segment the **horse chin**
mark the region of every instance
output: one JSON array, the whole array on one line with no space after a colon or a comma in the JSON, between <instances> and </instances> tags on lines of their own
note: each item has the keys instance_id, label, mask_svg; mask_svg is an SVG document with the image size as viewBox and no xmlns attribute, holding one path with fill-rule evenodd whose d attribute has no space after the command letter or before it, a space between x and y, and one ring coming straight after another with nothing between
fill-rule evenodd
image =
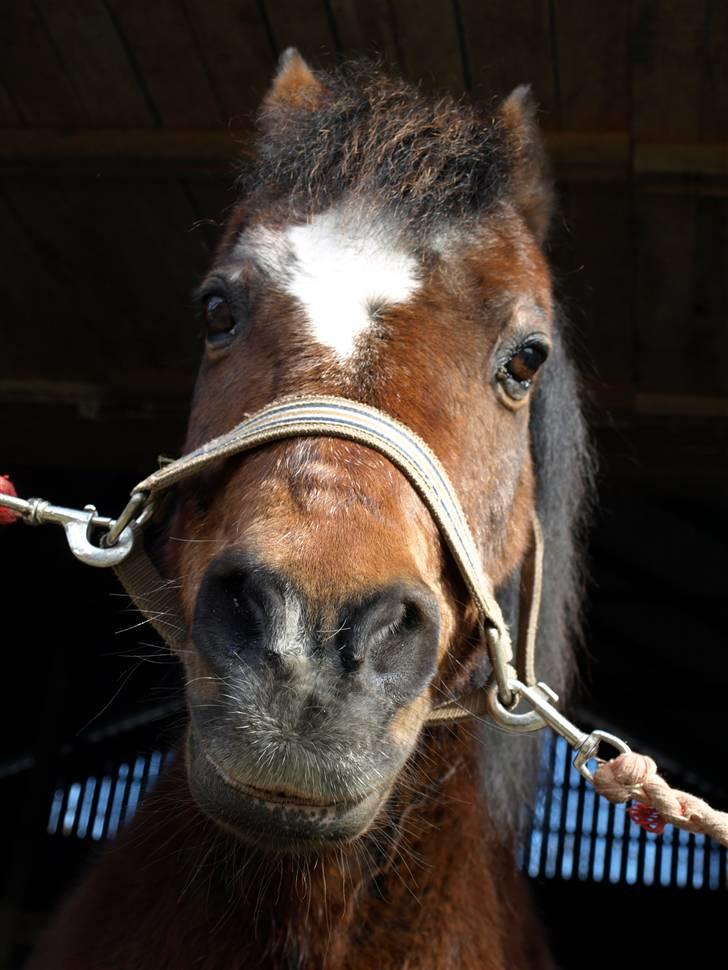
<instances>
[{"instance_id":1,"label":"horse chin","mask_svg":"<svg viewBox=\"0 0 728 970\"><path fill-rule=\"evenodd\" d=\"M284 792L265 789L232 777L211 757L194 730L189 730L187 744L187 770L191 793L201 810L224 830L239 840L264 851L280 853L305 854L314 853L353 842L365 834L373 825L391 790L393 782L377 788L354 800L327 803Z\"/></svg>"}]
</instances>

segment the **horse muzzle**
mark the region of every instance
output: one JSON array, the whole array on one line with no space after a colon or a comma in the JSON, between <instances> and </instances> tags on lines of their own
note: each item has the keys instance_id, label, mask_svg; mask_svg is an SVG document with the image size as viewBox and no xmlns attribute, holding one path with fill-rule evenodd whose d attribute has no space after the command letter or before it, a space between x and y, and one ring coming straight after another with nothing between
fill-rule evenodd
<instances>
[{"instance_id":1,"label":"horse muzzle","mask_svg":"<svg viewBox=\"0 0 728 970\"><path fill-rule=\"evenodd\" d=\"M188 736L187 754L188 772L191 791L199 806L215 821L242 841L267 851L304 853L355 840L372 826L390 791L394 778L354 797L343 798L338 794L321 794L321 784L314 795L282 783L270 782L266 787L246 782L222 767L207 751L192 726Z\"/></svg>"}]
</instances>

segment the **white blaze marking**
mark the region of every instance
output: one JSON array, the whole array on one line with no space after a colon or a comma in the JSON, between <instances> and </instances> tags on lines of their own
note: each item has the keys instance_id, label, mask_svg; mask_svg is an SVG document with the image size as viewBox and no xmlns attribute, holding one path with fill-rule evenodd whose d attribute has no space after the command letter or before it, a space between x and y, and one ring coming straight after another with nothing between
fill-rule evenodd
<instances>
[{"instance_id":1,"label":"white blaze marking","mask_svg":"<svg viewBox=\"0 0 728 970\"><path fill-rule=\"evenodd\" d=\"M361 219L348 219L341 213L334 210L315 216L306 225L292 226L282 233L262 227L250 231L242 242L238 252L252 255L263 269L279 281L285 291L297 299L305 310L313 337L331 350L341 359L347 359L355 353L358 337L370 328L378 309L406 302L420 286L415 257L397 245L395 233L385 228L363 224Z\"/></svg>"}]
</instances>

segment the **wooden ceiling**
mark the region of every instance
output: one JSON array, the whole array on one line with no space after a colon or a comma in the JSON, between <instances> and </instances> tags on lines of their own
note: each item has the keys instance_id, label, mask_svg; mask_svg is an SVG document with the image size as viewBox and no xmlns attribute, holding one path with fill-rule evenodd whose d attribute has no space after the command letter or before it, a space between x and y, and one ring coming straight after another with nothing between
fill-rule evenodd
<instances>
[{"instance_id":1,"label":"wooden ceiling","mask_svg":"<svg viewBox=\"0 0 728 970\"><path fill-rule=\"evenodd\" d=\"M221 216L234 198L235 161L280 50L293 43L315 64L325 67L350 54L379 53L395 69L428 87L470 92L486 101L530 80L538 98L559 185L561 209L552 247L561 293L601 402L621 413L725 416L728 386L722 345L728 262L728 6L718 0L612 0L607 4L577 0L367 0L35 0L7 0L0 45L0 285L3 309L0 402L13 415L63 414L81 428L77 442L94 443L88 422L121 419L135 423L184 412L199 346L188 294L204 270ZM35 454L26 434L10 433L10 457L31 461Z\"/></svg>"}]
</instances>

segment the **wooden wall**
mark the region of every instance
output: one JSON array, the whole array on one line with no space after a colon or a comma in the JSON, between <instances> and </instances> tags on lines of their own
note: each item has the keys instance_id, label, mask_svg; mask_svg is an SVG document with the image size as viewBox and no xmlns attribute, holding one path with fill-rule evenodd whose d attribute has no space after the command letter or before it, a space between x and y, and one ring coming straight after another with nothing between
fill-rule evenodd
<instances>
[{"instance_id":1,"label":"wooden wall","mask_svg":"<svg viewBox=\"0 0 728 970\"><path fill-rule=\"evenodd\" d=\"M179 435L171 413L182 417L199 346L188 294L204 270L220 217L233 198L235 160L280 49L294 43L315 64L326 66L349 54L376 53L412 80L489 100L525 80L533 83L558 178L561 210L552 245L561 292L600 403L620 413L726 416L728 382L722 349L728 257L728 66L728 7L718 0L494 0L369 0L144 0L8 0L0 50L0 293L3 308L0 403L12 415L51 412L81 425L75 443L91 449L97 437L88 422L170 419L170 439ZM6 458L34 459L27 436L8 431Z\"/></svg>"}]
</instances>

